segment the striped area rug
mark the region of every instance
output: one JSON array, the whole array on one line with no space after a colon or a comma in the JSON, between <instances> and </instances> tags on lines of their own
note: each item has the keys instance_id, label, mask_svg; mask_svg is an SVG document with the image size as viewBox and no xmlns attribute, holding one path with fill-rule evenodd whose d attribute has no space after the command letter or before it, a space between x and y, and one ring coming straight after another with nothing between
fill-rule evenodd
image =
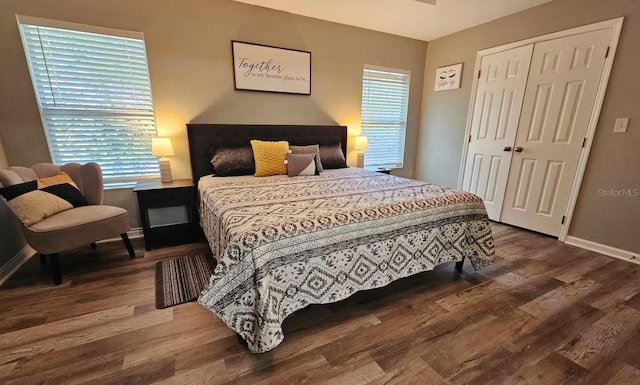
<instances>
[{"instance_id":1,"label":"striped area rug","mask_svg":"<svg viewBox=\"0 0 640 385\"><path fill-rule=\"evenodd\" d=\"M156 265L156 308L161 309L196 300L197 298L208 283L210 277L216 265L216 261L209 252L202 252L197 254L184 256L168 260L158 262Z\"/></svg>"}]
</instances>

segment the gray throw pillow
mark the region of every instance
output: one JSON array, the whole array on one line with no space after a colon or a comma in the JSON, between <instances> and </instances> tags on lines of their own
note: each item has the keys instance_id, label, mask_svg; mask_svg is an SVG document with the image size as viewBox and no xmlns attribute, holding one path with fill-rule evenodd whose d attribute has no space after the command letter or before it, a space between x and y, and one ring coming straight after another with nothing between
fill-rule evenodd
<instances>
[{"instance_id":1,"label":"gray throw pillow","mask_svg":"<svg viewBox=\"0 0 640 385\"><path fill-rule=\"evenodd\" d=\"M217 148L211 159L211 163L214 168L214 175L223 177L228 176L232 176L253 175L255 172L255 163L252 149L248 146L244 147L225 147Z\"/></svg>"},{"instance_id":2,"label":"gray throw pillow","mask_svg":"<svg viewBox=\"0 0 640 385\"><path fill-rule=\"evenodd\" d=\"M308 176L319 175L316 163L317 154L298 154L288 153L286 159L288 176L290 177L301 176Z\"/></svg>"},{"instance_id":3,"label":"gray throw pillow","mask_svg":"<svg viewBox=\"0 0 640 385\"><path fill-rule=\"evenodd\" d=\"M317 154L316 161L316 165L318 172L322 172L323 170L321 161L319 145L294 146L290 145L289 148L292 154Z\"/></svg>"},{"instance_id":4,"label":"gray throw pillow","mask_svg":"<svg viewBox=\"0 0 640 385\"><path fill-rule=\"evenodd\" d=\"M330 145L320 145L319 148L320 156L323 169L334 169L347 168L346 160L341 147L341 143L337 143Z\"/></svg>"}]
</instances>

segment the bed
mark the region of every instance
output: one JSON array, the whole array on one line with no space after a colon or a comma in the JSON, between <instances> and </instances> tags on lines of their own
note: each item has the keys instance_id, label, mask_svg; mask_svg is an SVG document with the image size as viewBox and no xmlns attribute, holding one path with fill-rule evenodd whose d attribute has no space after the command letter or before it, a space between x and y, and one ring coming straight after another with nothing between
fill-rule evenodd
<instances>
[{"instance_id":1,"label":"bed","mask_svg":"<svg viewBox=\"0 0 640 385\"><path fill-rule=\"evenodd\" d=\"M192 166L200 197L200 222L218 264L208 286L197 301L214 313L243 338L252 352L259 353L271 350L283 341L282 323L288 315L311 304L324 304L342 300L359 291L382 287L398 279L433 269L439 265L451 262L461 264L466 256L476 270L494 261L494 244L484 204L480 198L472 194L422 182L354 168L326 170L318 176L305 176L290 178L285 175L259 178L248 176L220 178L211 175L210 154L218 147L246 144L250 139L287 140L294 145L341 143L346 154L346 126L282 126L192 125L188 127Z\"/></svg>"}]
</instances>

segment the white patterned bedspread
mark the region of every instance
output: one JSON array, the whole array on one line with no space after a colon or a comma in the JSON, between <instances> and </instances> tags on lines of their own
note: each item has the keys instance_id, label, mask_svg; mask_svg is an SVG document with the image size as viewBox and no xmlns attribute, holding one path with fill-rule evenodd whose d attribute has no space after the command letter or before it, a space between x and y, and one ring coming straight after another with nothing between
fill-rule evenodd
<instances>
[{"instance_id":1,"label":"white patterned bedspread","mask_svg":"<svg viewBox=\"0 0 640 385\"><path fill-rule=\"evenodd\" d=\"M278 176L262 178L248 177L215 178L210 176L202 178L199 184L201 199L201 223L215 257L219 262L207 288L202 293L197 302L213 312L246 340L252 352L265 352L277 346L284 338L281 326L285 318L294 312L309 305L335 302L346 298L358 291L381 287L401 278L432 269L439 264L456 261L468 256L475 270L487 265L494 260L494 243L484 204L480 198L472 194L422 182L353 168L338 170L327 170L319 176L297 177Z\"/></svg>"}]
</instances>

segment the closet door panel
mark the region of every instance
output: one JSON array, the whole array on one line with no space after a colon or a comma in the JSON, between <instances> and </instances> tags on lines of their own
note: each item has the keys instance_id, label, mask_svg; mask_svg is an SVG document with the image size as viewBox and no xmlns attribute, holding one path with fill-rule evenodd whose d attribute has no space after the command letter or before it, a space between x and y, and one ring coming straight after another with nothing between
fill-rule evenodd
<instances>
[{"instance_id":1,"label":"closet door panel","mask_svg":"<svg viewBox=\"0 0 640 385\"><path fill-rule=\"evenodd\" d=\"M569 195L575 179L579 157L593 109L605 61L606 52L610 39L611 30L601 30L535 44L530 72L515 143L513 156L500 221L558 237L562 224L562 218L566 212Z\"/></svg>"},{"instance_id":2,"label":"closet door panel","mask_svg":"<svg viewBox=\"0 0 640 385\"><path fill-rule=\"evenodd\" d=\"M483 198L490 218L496 221L500 218L512 154L511 150L514 144L533 50L533 44L511 50L483 57L481 64L481 76L478 84L471 126L471 135L466 158L463 182L463 189Z\"/></svg>"}]
</instances>

